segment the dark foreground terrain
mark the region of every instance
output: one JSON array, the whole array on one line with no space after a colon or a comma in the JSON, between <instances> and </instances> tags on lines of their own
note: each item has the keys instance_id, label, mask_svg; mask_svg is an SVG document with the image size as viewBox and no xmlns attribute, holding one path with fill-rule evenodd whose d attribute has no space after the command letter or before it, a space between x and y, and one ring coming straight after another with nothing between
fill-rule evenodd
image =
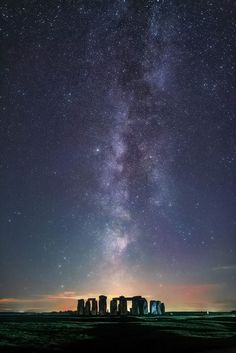
<instances>
[{"instance_id":1,"label":"dark foreground terrain","mask_svg":"<svg viewBox=\"0 0 236 353\"><path fill-rule=\"evenodd\" d=\"M103 352L126 351L163 352L183 352L236 353L236 319L235 315L220 316L177 316L156 318L110 318L80 319L76 317L69 317L57 315L34 314L30 315L0 315L0 353L37 352L84 352L99 351Z\"/></svg>"}]
</instances>

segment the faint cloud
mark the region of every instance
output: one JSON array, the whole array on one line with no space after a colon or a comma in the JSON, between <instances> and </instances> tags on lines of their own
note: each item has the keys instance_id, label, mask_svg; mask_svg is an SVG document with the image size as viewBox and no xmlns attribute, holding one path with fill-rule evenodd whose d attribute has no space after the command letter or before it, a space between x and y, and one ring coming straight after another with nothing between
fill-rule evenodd
<instances>
[{"instance_id":1,"label":"faint cloud","mask_svg":"<svg viewBox=\"0 0 236 353\"><path fill-rule=\"evenodd\" d=\"M213 271L225 271L236 270L236 265L220 265L222 266L217 266L212 268Z\"/></svg>"},{"instance_id":2,"label":"faint cloud","mask_svg":"<svg viewBox=\"0 0 236 353\"><path fill-rule=\"evenodd\" d=\"M0 304L5 303L13 303L19 301L15 298L0 298Z\"/></svg>"}]
</instances>

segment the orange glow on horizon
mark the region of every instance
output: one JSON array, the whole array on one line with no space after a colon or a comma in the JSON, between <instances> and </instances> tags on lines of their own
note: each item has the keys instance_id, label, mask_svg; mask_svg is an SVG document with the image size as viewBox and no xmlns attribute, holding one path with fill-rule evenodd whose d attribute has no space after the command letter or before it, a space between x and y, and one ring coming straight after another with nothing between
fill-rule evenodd
<instances>
[{"instance_id":1,"label":"orange glow on horizon","mask_svg":"<svg viewBox=\"0 0 236 353\"><path fill-rule=\"evenodd\" d=\"M155 289L151 283L146 282L139 286L142 290L133 287L128 290L123 289L117 290L117 289L109 293L102 291L98 293L94 292L83 293L74 291L67 291L27 298L0 298L0 311L8 310L17 311L33 311L34 308L37 311L57 311L76 310L77 304L77 299L82 298L97 297L101 294L107 295L109 304L111 298L117 296L124 295L128 296L141 295L147 298L147 300L156 299L163 301L165 303L167 311L214 311L234 310L228 306L226 301L224 304L217 302L214 295L220 288L220 286L216 284L175 284L165 283L159 284Z\"/></svg>"}]
</instances>

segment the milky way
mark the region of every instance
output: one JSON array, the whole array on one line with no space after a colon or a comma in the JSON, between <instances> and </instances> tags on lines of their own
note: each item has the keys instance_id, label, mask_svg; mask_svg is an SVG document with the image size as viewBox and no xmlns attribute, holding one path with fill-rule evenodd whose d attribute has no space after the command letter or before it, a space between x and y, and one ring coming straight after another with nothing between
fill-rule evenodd
<instances>
[{"instance_id":1,"label":"milky way","mask_svg":"<svg viewBox=\"0 0 236 353\"><path fill-rule=\"evenodd\" d=\"M62 1L46 2L40 1L2 2L0 7L2 16L1 43L3 54L1 64L1 180L0 293L2 309L48 310L70 299L66 304L73 308L75 298L85 295L104 293L108 295L139 294L162 299L170 308L201 309L233 309L236 303L233 294L235 290L235 192L233 171L235 166L235 139L233 125L235 113L235 27L234 16L235 6L234 2L199 1L193 4L188 1Z\"/></svg>"}]
</instances>

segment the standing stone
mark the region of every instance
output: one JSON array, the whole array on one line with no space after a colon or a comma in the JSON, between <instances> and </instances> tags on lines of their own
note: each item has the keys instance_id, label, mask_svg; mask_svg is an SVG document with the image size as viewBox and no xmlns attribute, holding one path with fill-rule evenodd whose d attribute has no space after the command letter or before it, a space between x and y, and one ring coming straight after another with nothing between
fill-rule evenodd
<instances>
[{"instance_id":1,"label":"standing stone","mask_svg":"<svg viewBox=\"0 0 236 353\"><path fill-rule=\"evenodd\" d=\"M150 314L153 315L158 315L157 301L155 300L151 300L150 303Z\"/></svg>"},{"instance_id":2,"label":"standing stone","mask_svg":"<svg viewBox=\"0 0 236 353\"><path fill-rule=\"evenodd\" d=\"M85 306L85 314L86 316L90 316L91 312L90 304L90 300L87 300Z\"/></svg>"},{"instance_id":3,"label":"standing stone","mask_svg":"<svg viewBox=\"0 0 236 353\"><path fill-rule=\"evenodd\" d=\"M106 315L107 311L107 297L103 295L100 295L99 298L99 315Z\"/></svg>"},{"instance_id":4,"label":"standing stone","mask_svg":"<svg viewBox=\"0 0 236 353\"><path fill-rule=\"evenodd\" d=\"M157 301L157 307L158 315L162 315L161 302L159 301Z\"/></svg>"},{"instance_id":5,"label":"standing stone","mask_svg":"<svg viewBox=\"0 0 236 353\"><path fill-rule=\"evenodd\" d=\"M148 304L146 299L141 297L139 300L139 315L144 316L142 315L147 315L148 313Z\"/></svg>"},{"instance_id":6,"label":"standing stone","mask_svg":"<svg viewBox=\"0 0 236 353\"><path fill-rule=\"evenodd\" d=\"M134 296L132 299L132 315L138 316L139 314L140 316L140 302L141 296Z\"/></svg>"},{"instance_id":7,"label":"standing stone","mask_svg":"<svg viewBox=\"0 0 236 353\"><path fill-rule=\"evenodd\" d=\"M119 305L120 310L119 314L122 316L123 315L127 315L128 311L127 310L127 300L124 296L120 296L119 298L120 306Z\"/></svg>"},{"instance_id":8,"label":"standing stone","mask_svg":"<svg viewBox=\"0 0 236 353\"><path fill-rule=\"evenodd\" d=\"M112 315L116 315L118 314L117 299L115 299L113 298L110 303L110 314Z\"/></svg>"},{"instance_id":9,"label":"standing stone","mask_svg":"<svg viewBox=\"0 0 236 353\"><path fill-rule=\"evenodd\" d=\"M158 315L163 315L165 312L165 308L164 303L159 302L161 301L156 300L152 300L151 302L150 300L150 314L160 316Z\"/></svg>"},{"instance_id":10,"label":"standing stone","mask_svg":"<svg viewBox=\"0 0 236 353\"><path fill-rule=\"evenodd\" d=\"M92 306L91 315L96 316L97 314L97 300L94 298L91 299L92 303Z\"/></svg>"},{"instance_id":11,"label":"standing stone","mask_svg":"<svg viewBox=\"0 0 236 353\"><path fill-rule=\"evenodd\" d=\"M165 305L166 304L162 303L160 304L161 314L162 315L166 314L165 313Z\"/></svg>"},{"instance_id":12,"label":"standing stone","mask_svg":"<svg viewBox=\"0 0 236 353\"><path fill-rule=\"evenodd\" d=\"M83 316L84 314L84 299L79 299L78 302L77 308L77 312L79 316Z\"/></svg>"}]
</instances>

